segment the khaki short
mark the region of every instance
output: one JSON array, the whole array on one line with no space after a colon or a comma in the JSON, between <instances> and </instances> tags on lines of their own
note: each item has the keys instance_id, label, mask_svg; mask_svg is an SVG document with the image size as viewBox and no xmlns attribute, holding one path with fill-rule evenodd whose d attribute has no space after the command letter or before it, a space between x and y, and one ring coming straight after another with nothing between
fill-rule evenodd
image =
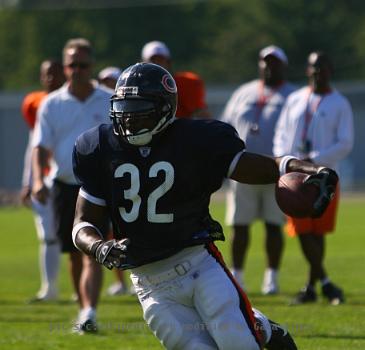
<instances>
[{"instance_id":1,"label":"khaki short","mask_svg":"<svg viewBox=\"0 0 365 350\"><path fill-rule=\"evenodd\" d=\"M275 184L261 185L254 185L242 184L235 181L230 181L229 188L227 193L226 216L226 224L231 226L236 225L249 225L256 219L260 219L267 223L282 225L285 221L285 217L284 215L278 206L275 199Z\"/></svg>"}]
</instances>

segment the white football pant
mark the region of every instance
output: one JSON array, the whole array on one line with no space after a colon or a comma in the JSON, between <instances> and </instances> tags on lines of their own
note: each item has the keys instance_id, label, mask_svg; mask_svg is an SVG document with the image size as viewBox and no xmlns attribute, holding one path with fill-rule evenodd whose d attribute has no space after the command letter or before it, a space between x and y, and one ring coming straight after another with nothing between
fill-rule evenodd
<instances>
[{"instance_id":1,"label":"white football pant","mask_svg":"<svg viewBox=\"0 0 365 350\"><path fill-rule=\"evenodd\" d=\"M131 278L143 310L145 320L154 333L168 350L211 350L215 349L228 350L259 350L263 341L260 327L256 327L256 323L251 306L242 290L238 290L227 273L228 269L216 257L215 246L211 245L212 249L207 249L202 246L188 248L169 258L137 268L132 270Z\"/></svg>"}]
</instances>

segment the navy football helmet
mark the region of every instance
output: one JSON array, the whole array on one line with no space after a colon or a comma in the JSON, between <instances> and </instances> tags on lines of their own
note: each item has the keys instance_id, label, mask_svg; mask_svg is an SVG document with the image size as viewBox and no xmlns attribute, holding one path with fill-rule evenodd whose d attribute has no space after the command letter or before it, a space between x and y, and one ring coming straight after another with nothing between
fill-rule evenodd
<instances>
[{"instance_id":1,"label":"navy football helmet","mask_svg":"<svg viewBox=\"0 0 365 350\"><path fill-rule=\"evenodd\" d=\"M167 127L175 118L177 103L177 89L175 81L169 72L160 66L150 63L138 63L129 67L123 71L116 84L115 93L111 98L111 102L110 117L113 123L114 131L122 140L136 146L145 145L151 142L153 136L159 133Z\"/></svg>"}]
</instances>

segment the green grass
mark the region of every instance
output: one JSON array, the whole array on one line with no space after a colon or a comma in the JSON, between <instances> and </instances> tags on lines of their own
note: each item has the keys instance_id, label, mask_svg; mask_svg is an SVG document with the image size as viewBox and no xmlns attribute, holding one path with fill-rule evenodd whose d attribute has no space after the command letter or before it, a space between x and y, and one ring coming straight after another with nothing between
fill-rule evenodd
<instances>
[{"instance_id":1,"label":"green grass","mask_svg":"<svg viewBox=\"0 0 365 350\"><path fill-rule=\"evenodd\" d=\"M116 350L163 349L144 324L138 302L133 296L111 297L105 296L105 287L99 307L98 318L102 328L99 334L82 337L70 334L70 329L77 312L77 305L69 300L72 292L67 271L67 262L64 256L62 261L60 281L61 299L57 302L40 305L27 305L25 301L37 291L39 283L37 255L38 247L31 211L26 209L10 208L1 208L0 213L0 235L1 239L0 258L0 350L13 349L41 350L48 349L111 349ZM364 315L365 297L365 281L364 277L365 261L365 226L363 218L365 205L365 199L352 200L344 198L340 208L337 231L334 235L328 236L326 265L332 279L345 289L346 297L346 304L336 307L328 306L324 299L313 305L291 307L287 306L291 297L303 284L306 278L307 266L300 252L297 240L287 238L280 279L282 292L279 296L269 297L260 296L260 288L264 266L262 223L256 223L253 228L252 240L247 263L246 279L248 286L248 294L253 305L265 313L271 318L287 325L302 350L330 350L365 349L365 319ZM223 221L224 203L216 203L211 207L215 217ZM228 242L219 244L229 264ZM105 286L114 280L112 273L105 271ZM229 230L226 229L227 242L230 236Z\"/></svg>"}]
</instances>

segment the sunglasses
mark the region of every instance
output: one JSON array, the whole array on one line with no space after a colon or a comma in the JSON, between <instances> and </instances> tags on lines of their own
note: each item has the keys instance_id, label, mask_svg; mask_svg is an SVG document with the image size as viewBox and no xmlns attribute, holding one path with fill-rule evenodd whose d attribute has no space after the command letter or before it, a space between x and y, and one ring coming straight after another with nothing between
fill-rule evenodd
<instances>
[{"instance_id":1,"label":"sunglasses","mask_svg":"<svg viewBox=\"0 0 365 350\"><path fill-rule=\"evenodd\" d=\"M73 69L77 68L84 69L86 69L90 67L90 63L82 62L73 62L75 63L71 63L66 66Z\"/></svg>"}]
</instances>

